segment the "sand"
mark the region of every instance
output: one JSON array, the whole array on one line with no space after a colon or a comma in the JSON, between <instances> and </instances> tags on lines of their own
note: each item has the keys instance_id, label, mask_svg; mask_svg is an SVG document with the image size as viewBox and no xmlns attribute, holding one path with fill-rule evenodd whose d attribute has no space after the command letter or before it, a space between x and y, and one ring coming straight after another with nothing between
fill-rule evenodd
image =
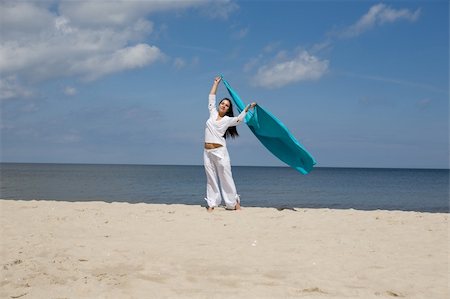
<instances>
[{"instance_id":1,"label":"sand","mask_svg":"<svg viewBox=\"0 0 450 299\"><path fill-rule=\"evenodd\" d=\"M87 202L30 201L0 200L1 222L1 265L0 298L396 298L449 298L449 214L393 211L370 211L315 209L302 209L244 208L236 212L219 208L209 214L200 206Z\"/></svg>"}]
</instances>

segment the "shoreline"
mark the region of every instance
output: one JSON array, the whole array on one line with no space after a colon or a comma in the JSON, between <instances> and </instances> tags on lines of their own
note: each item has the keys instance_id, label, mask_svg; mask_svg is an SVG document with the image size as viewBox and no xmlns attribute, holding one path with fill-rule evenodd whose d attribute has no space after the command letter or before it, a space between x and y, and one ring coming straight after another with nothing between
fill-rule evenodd
<instances>
[{"instance_id":1,"label":"shoreline","mask_svg":"<svg viewBox=\"0 0 450 299\"><path fill-rule=\"evenodd\" d=\"M450 210L434 209L436 210L418 210L408 209L410 210L374 208L372 209L368 208L366 209L354 207L337 207L315 206L306 206L302 207L283 204L268 206L261 205L260 206L254 205L245 205L241 208L258 209L274 209L279 211L286 210L296 211L307 210L322 210L345 211L374 212L397 212L414 213L437 214L450 215ZM148 205L175 206L198 207L206 209L206 204L201 201L197 203L182 202L176 203L162 203L154 202L154 203L142 201L128 201L108 200L99 198L97 199L84 199L80 200L74 199L38 199L16 198L0 198L0 201L32 202L51 202L74 203L81 203L120 204L124 204L137 205L141 204ZM220 209L224 208L223 202L218 208Z\"/></svg>"},{"instance_id":2,"label":"shoreline","mask_svg":"<svg viewBox=\"0 0 450 299\"><path fill-rule=\"evenodd\" d=\"M390 298L395 297L418 298L447 298L449 294L449 228L448 213L373 210L288 208L281 210L274 208L244 207L239 211L229 211L219 208L210 213L199 205L130 203L120 202L78 202L0 199L1 227L1 267L0 298L242 298Z\"/></svg>"}]
</instances>

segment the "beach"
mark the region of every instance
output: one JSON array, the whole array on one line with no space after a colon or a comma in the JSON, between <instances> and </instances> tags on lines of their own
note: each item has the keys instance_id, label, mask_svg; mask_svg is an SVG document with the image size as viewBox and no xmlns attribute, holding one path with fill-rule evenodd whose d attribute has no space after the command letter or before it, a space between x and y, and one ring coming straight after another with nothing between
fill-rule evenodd
<instances>
[{"instance_id":1,"label":"beach","mask_svg":"<svg viewBox=\"0 0 450 299\"><path fill-rule=\"evenodd\" d=\"M211 214L199 205L130 204L123 203L0 200L1 226L0 230L1 266L0 298L396 298L449 298L449 214L378 210L374 211L290 208L286 209L244 207L239 211L229 211L217 207Z\"/></svg>"}]
</instances>

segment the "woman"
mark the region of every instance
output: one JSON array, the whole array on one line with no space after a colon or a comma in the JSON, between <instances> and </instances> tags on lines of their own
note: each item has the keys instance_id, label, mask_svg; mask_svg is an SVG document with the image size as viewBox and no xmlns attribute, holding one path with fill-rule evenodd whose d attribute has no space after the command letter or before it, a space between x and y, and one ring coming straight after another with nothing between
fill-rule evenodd
<instances>
[{"instance_id":1,"label":"woman","mask_svg":"<svg viewBox=\"0 0 450 299\"><path fill-rule=\"evenodd\" d=\"M242 123L246 114L250 108L254 108L256 103L249 104L237 117L234 117L232 103L228 98L221 99L217 110L216 105L216 94L218 85L221 81L221 77L216 77L210 91L208 109L209 107L210 116L206 123L205 133L204 156L204 163L207 180L207 184L206 199L209 213L221 203L221 192L227 209L240 210L240 200L232 176L230 160L226 145L226 138L229 137L235 138L238 134L235 126Z\"/></svg>"}]
</instances>

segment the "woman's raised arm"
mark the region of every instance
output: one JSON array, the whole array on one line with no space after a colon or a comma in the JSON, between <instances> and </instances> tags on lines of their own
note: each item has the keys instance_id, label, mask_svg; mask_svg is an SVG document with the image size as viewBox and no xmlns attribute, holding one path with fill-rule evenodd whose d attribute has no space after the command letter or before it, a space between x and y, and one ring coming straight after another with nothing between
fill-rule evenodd
<instances>
[{"instance_id":1,"label":"woman's raised arm","mask_svg":"<svg viewBox=\"0 0 450 299\"><path fill-rule=\"evenodd\" d=\"M216 95L217 90L218 86L219 82L220 84L221 78L222 77L216 77L214 80L213 84L211 88L210 95Z\"/></svg>"}]
</instances>

